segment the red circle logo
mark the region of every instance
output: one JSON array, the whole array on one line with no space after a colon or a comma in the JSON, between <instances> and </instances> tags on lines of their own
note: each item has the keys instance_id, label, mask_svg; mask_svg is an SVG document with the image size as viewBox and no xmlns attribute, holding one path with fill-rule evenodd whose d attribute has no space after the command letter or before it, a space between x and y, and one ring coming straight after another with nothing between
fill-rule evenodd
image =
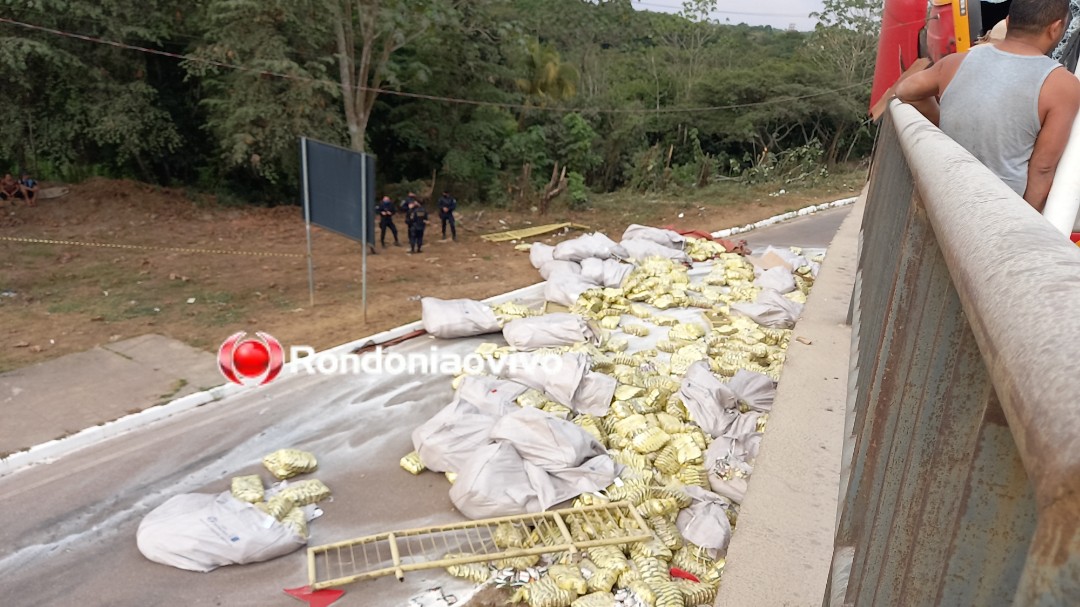
<instances>
[{"instance_id":1,"label":"red circle logo","mask_svg":"<svg viewBox=\"0 0 1080 607\"><path fill-rule=\"evenodd\" d=\"M224 377L231 382L244 385L246 380L257 380L258 385L266 384L279 374L284 362L283 349L279 341L266 333L256 332L257 339L244 339L246 332L238 332L225 340L219 348L218 357L219 367Z\"/></svg>"}]
</instances>

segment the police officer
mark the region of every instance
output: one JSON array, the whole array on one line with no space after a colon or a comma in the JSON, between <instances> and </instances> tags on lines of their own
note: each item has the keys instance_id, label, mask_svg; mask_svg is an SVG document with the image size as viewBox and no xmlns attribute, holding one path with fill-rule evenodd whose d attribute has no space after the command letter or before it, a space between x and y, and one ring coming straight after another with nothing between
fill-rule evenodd
<instances>
[{"instance_id":1,"label":"police officer","mask_svg":"<svg viewBox=\"0 0 1080 607\"><path fill-rule=\"evenodd\" d=\"M395 206L390 197L384 196L380 204L376 207L376 211L380 219L380 239L383 248L386 248L385 238L387 229L392 233L394 240L394 246L401 246L399 240L398 233L393 218L396 211Z\"/></svg>"},{"instance_id":2,"label":"police officer","mask_svg":"<svg viewBox=\"0 0 1080 607\"><path fill-rule=\"evenodd\" d=\"M399 205L400 209L403 214L406 214L410 208L413 201L417 200L417 197L414 192L409 192L405 198L400 201Z\"/></svg>"},{"instance_id":3,"label":"police officer","mask_svg":"<svg viewBox=\"0 0 1080 607\"><path fill-rule=\"evenodd\" d=\"M408 233L410 245L410 253L420 253L423 245L423 235L428 219L428 214L418 199L413 198L409 203L409 209L406 214L406 223L408 227Z\"/></svg>"},{"instance_id":4,"label":"police officer","mask_svg":"<svg viewBox=\"0 0 1080 607\"><path fill-rule=\"evenodd\" d=\"M449 192L444 191L438 200L439 216L441 220L442 234L442 240L446 241L446 234L447 224L449 223L453 240L456 241L456 229L454 213L456 209L457 203L456 199L449 194Z\"/></svg>"}]
</instances>

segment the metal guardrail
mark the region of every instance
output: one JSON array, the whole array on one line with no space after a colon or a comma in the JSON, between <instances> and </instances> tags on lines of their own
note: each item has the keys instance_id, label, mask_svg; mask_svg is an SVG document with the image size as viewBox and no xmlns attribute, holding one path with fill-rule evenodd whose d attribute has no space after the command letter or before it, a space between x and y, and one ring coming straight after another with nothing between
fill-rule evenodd
<instances>
[{"instance_id":1,"label":"metal guardrail","mask_svg":"<svg viewBox=\"0 0 1080 607\"><path fill-rule=\"evenodd\" d=\"M848 428L834 556L825 606L936 605L1080 605L1080 251L974 158L909 106L894 103L881 129L868 188L852 314L853 359L848 406Z\"/></svg>"}]
</instances>

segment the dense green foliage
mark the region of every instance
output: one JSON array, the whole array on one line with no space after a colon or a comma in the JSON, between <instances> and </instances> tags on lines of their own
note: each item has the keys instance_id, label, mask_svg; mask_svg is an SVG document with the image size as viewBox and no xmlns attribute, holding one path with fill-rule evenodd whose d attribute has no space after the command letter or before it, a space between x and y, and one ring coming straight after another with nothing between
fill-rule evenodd
<instances>
[{"instance_id":1,"label":"dense green foliage","mask_svg":"<svg viewBox=\"0 0 1080 607\"><path fill-rule=\"evenodd\" d=\"M439 188L453 188L460 199L499 202L532 198L550 179L555 164L570 171L568 204L587 205L589 192L631 187L644 190L700 187L715 179L813 179L833 163L864 156L872 143L865 115L873 66L877 13L870 0L827 0L819 28L811 34L707 22L709 0L691 0L681 16L635 11L626 0L9 0L0 0L1 13L12 20L187 57L182 59L113 46L0 22L0 167L27 168L43 178L73 180L97 173L230 192L251 200L286 202L296 199L298 137L304 135L378 155L380 183L415 186L437 172Z\"/></svg>"}]
</instances>

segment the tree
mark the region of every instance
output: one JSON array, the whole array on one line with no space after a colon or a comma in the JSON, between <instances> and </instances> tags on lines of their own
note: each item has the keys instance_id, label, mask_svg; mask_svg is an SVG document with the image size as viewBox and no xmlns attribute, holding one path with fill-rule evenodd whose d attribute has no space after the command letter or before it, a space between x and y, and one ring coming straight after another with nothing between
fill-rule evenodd
<instances>
[{"instance_id":1,"label":"tree","mask_svg":"<svg viewBox=\"0 0 1080 607\"><path fill-rule=\"evenodd\" d=\"M558 51L549 45L542 44L537 40L533 40L528 43L528 50L525 60L526 77L517 80L518 87L530 100L540 106L570 98L575 95L579 72L571 65L562 61Z\"/></svg>"},{"instance_id":2,"label":"tree","mask_svg":"<svg viewBox=\"0 0 1080 607\"><path fill-rule=\"evenodd\" d=\"M161 175L170 155L184 143L168 112L164 110L157 89L147 80L148 56L115 48L5 24L0 31L0 87L6 103L0 104L0 159L52 177L76 177L82 168L94 164L96 171L112 174L132 173L150 181ZM5 17L120 42L133 42L158 47L183 26L168 17L188 14L189 2L169 3L159 0L105 0L98 2L0 0Z\"/></svg>"},{"instance_id":3,"label":"tree","mask_svg":"<svg viewBox=\"0 0 1080 607\"><path fill-rule=\"evenodd\" d=\"M399 87L405 73L410 70L424 70L421 64L404 64L392 61L395 54L409 46L436 27L445 27L453 22L458 6L448 0L325 0L330 3L333 17L341 93L352 149L363 152L366 148L365 136L372 111L383 86Z\"/></svg>"}]
</instances>

